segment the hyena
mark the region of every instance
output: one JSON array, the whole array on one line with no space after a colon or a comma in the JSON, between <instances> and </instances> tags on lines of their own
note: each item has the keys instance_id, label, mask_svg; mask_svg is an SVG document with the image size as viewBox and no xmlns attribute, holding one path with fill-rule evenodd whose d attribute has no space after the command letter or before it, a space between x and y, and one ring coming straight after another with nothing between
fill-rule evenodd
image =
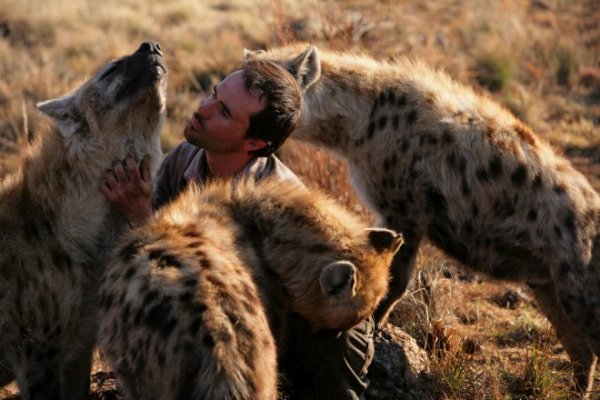
<instances>
[{"instance_id":1,"label":"hyena","mask_svg":"<svg viewBox=\"0 0 600 400\"><path fill-rule=\"evenodd\" d=\"M277 180L257 182L250 181L213 183L203 187L192 185L174 202L158 212L148 224L132 232L115 251L100 288L100 346L116 370L123 392L132 399L225 399L248 400L275 399L277 394L277 346L285 332L286 316L293 311L304 317L314 331L325 329L346 330L370 315L387 290L390 264L402 241L402 236L388 229L368 229L359 218L343 209L327 196Z\"/></svg>"},{"instance_id":2,"label":"hyena","mask_svg":"<svg viewBox=\"0 0 600 400\"><path fill-rule=\"evenodd\" d=\"M95 300L99 281L108 259L108 248L127 223L109 205L100 190L102 179L114 160L125 158L129 153L138 159L150 154L154 171L162 155L158 138L165 112L166 71L159 46L155 43L143 43L135 53L109 63L92 78L73 92L63 97L39 103L37 107L54 121L54 128L42 134L19 169L0 183L0 341L0 387L16 378L23 399L87 399L92 352L97 332Z\"/></svg>"},{"instance_id":3,"label":"hyena","mask_svg":"<svg viewBox=\"0 0 600 400\"><path fill-rule=\"evenodd\" d=\"M374 315L380 324L404 291L414 267L418 246L424 237L465 265L499 279L524 281L530 286L539 305L554 327L573 363L576 381L581 390L589 391L600 345L600 198L583 175L524 124L493 101L454 81L449 76L418 61L403 58L393 62L379 62L367 56L318 51L315 47L290 46L269 51L246 52L246 59L259 58L273 59L286 66L303 88L303 122L291 136L327 148L347 159L353 185L366 204L379 213L385 226L403 234L405 243L393 262L390 290Z\"/></svg>"}]
</instances>

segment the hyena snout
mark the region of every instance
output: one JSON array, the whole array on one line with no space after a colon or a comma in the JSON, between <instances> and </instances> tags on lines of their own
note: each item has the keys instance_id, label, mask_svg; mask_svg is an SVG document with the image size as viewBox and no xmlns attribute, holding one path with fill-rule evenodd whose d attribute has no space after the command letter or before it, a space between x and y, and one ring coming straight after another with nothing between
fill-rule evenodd
<instances>
[{"instance_id":1,"label":"hyena snout","mask_svg":"<svg viewBox=\"0 0 600 400\"><path fill-rule=\"evenodd\" d=\"M162 57L163 55L161 48L158 42L143 42L137 52L145 53L147 52L158 55Z\"/></svg>"}]
</instances>

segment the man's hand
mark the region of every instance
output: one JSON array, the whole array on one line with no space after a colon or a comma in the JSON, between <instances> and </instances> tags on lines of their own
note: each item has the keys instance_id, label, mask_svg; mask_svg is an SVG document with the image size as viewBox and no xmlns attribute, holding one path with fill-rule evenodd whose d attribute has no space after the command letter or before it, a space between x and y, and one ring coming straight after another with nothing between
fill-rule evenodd
<instances>
[{"instance_id":1,"label":"man's hand","mask_svg":"<svg viewBox=\"0 0 600 400\"><path fill-rule=\"evenodd\" d=\"M130 155L122 162L117 160L113 165L113 169L108 171L100 188L102 192L110 203L118 209L129 222L131 226L138 226L142 224L151 217L152 213L151 198L152 200L152 180L150 172L150 160L148 156L144 157L140 164L139 169L134 159Z\"/></svg>"}]
</instances>

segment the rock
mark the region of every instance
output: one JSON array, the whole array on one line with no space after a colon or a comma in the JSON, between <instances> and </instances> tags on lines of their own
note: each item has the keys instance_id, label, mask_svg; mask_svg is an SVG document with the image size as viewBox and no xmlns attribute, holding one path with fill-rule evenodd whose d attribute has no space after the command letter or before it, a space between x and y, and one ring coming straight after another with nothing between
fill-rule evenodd
<instances>
[{"instance_id":1,"label":"rock","mask_svg":"<svg viewBox=\"0 0 600 400\"><path fill-rule=\"evenodd\" d=\"M378 329L375 336L375 357L369 369L368 377L370 384L365 397L370 400L413 399L427 398L425 393L421 393L421 380L429 373L429 360L427 354L416 342L412 337L397 327L388 323L382 329Z\"/></svg>"}]
</instances>

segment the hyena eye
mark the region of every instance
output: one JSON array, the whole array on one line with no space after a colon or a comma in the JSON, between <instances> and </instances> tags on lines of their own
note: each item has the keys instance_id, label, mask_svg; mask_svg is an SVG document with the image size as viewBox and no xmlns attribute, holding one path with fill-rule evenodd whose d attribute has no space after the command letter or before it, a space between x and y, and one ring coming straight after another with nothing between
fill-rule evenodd
<instances>
[{"instance_id":1,"label":"hyena eye","mask_svg":"<svg viewBox=\"0 0 600 400\"><path fill-rule=\"evenodd\" d=\"M114 72L117 68L117 66L116 65L112 65L112 66L102 73L102 75L98 78L101 80L105 78Z\"/></svg>"}]
</instances>

